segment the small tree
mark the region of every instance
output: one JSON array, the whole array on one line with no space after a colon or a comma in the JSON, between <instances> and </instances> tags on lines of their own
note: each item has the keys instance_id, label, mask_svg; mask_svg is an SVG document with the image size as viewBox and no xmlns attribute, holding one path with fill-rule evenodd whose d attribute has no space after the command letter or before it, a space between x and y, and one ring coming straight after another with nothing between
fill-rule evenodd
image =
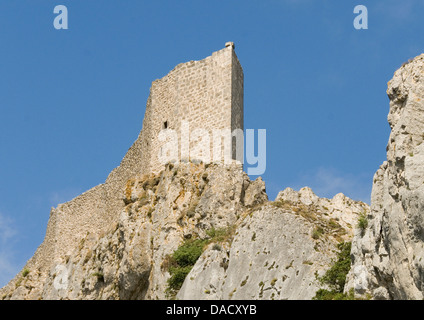
<instances>
[{"instance_id":1,"label":"small tree","mask_svg":"<svg viewBox=\"0 0 424 320\"><path fill-rule=\"evenodd\" d=\"M339 252L337 256L337 259L326 273L322 277L318 279L321 285L325 285L331 290L323 289L319 289L316 293L314 300L339 300L354 299L353 292L350 292L348 295L343 293L346 281L347 274L350 270L351 266L350 251L351 253L351 242L343 242L338 244Z\"/></svg>"}]
</instances>

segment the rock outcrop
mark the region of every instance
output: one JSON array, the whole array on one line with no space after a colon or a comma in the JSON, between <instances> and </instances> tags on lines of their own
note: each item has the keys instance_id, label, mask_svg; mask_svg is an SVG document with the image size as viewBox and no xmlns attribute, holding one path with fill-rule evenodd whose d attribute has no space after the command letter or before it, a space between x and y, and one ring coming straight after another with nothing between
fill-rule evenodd
<instances>
[{"instance_id":1,"label":"rock outcrop","mask_svg":"<svg viewBox=\"0 0 424 320\"><path fill-rule=\"evenodd\" d=\"M424 285L424 143L424 54L408 62L395 72L393 79L389 81L387 93L390 100L390 111L388 116L391 132L387 148L387 159L376 172L374 177L371 201L371 211L367 218L368 227L363 230L357 230L352 245L352 253L353 263L346 289L354 288L357 295L371 294L376 299L423 299Z\"/></svg>"},{"instance_id":2,"label":"rock outcrop","mask_svg":"<svg viewBox=\"0 0 424 320\"><path fill-rule=\"evenodd\" d=\"M168 282L170 275L168 264L170 256L188 239L208 239L210 230L231 230L230 236L224 240L210 243L187 276L176 298L181 299L311 299L319 286L315 278L327 270L335 255L337 243L351 239L350 223L361 213L368 210L368 206L339 195L330 200L318 198L308 187L298 192L288 189L280 193L275 201L268 201L264 182L259 178L252 182L239 164L229 166L182 163L169 165L159 174L136 176L128 180L121 193L123 208L117 220L109 224L101 233L87 232L73 249L55 256L46 274L42 275L40 270L27 267L7 286L0 291L2 299L167 299Z\"/></svg>"},{"instance_id":3,"label":"rock outcrop","mask_svg":"<svg viewBox=\"0 0 424 320\"><path fill-rule=\"evenodd\" d=\"M354 201L339 193L332 199L318 198L310 188L303 188L298 192L288 188L278 194L275 202L267 202L252 210L239 222L232 244L217 248L211 245L199 259L187 277L176 298L183 299L285 299L312 299L320 286L317 278L325 273L335 256L337 244L344 241L350 241L352 236L352 223L355 227L357 218L362 213L368 213L369 207L364 203Z\"/></svg>"},{"instance_id":4,"label":"rock outcrop","mask_svg":"<svg viewBox=\"0 0 424 320\"><path fill-rule=\"evenodd\" d=\"M290 188L286 188L277 195L276 200L287 201L299 205L309 206L308 210L323 213L322 218L331 220L328 221L336 221L347 233L349 235L342 240L349 241L353 235L354 230L355 230L358 218L362 214L366 214L369 210L369 206L361 201L355 201L347 197L341 193L336 194L332 199L320 198L308 187L304 187L297 192Z\"/></svg>"},{"instance_id":5,"label":"rock outcrop","mask_svg":"<svg viewBox=\"0 0 424 320\"><path fill-rule=\"evenodd\" d=\"M121 202L125 205L117 221L109 224L107 229L99 234L95 232L88 232L75 247L72 251L56 256L50 266L48 274L40 279L40 271L27 266L28 274L21 274L0 292L5 298L20 299L164 299L168 274L161 265L167 255L172 254L184 240L193 237L205 237L205 231L212 228L225 228L235 223L243 212L244 199L262 201L266 200L266 194L254 185L258 182L251 182L239 165L224 167L213 165L207 166L181 163L178 167L170 164L161 174L137 177L128 180L122 192ZM253 194L252 190L257 190L260 194Z\"/></svg>"}]
</instances>

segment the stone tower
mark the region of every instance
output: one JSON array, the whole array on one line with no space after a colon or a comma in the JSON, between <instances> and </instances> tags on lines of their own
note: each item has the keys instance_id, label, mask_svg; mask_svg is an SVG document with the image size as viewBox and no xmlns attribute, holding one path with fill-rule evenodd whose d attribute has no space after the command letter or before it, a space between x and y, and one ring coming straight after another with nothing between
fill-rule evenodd
<instances>
[{"instance_id":1,"label":"stone tower","mask_svg":"<svg viewBox=\"0 0 424 320\"><path fill-rule=\"evenodd\" d=\"M173 129L178 135L178 160L194 160L192 150L196 142L192 136L185 135L187 125L191 134L198 129L204 129L209 135L210 154L212 159L213 151L213 131L218 129L233 133L235 129L243 130L243 71L240 63L235 53L235 48L233 42L227 42L224 49L219 50L203 60L184 63L178 65L164 77L153 82L151 88L144 118L141 143L143 173L160 172L164 165L159 158L164 142L157 138L162 129ZM231 159L236 159L236 149L235 138L230 138L230 142L222 140L222 155L224 151L224 144L231 149Z\"/></svg>"}]
</instances>

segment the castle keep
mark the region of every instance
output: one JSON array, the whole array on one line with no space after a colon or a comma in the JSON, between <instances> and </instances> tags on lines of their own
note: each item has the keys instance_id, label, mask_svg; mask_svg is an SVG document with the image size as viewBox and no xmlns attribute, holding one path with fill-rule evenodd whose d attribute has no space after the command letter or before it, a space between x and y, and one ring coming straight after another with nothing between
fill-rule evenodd
<instances>
[{"instance_id":1,"label":"castle keep","mask_svg":"<svg viewBox=\"0 0 424 320\"><path fill-rule=\"evenodd\" d=\"M142 164L144 173L161 171L164 165L158 159L163 143L158 138L160 131L164 129L174 129L178 134L178 160L188 160L187 156L192 160L191 150L196 142L180 133L185 131L182 125L188 125L190 132L200 129L205 129L212 138L212 131L217 129L232 132L236 129L243 129L243 71L234 50L233 42L227 42L225 48L200 61L192 61L177 65L168 75L152 83L143 123L142 142ZM230 148L232 158L236 159L235 140ZM212 140L209 153L213 154Z\"/></svg>"}]
</instances>

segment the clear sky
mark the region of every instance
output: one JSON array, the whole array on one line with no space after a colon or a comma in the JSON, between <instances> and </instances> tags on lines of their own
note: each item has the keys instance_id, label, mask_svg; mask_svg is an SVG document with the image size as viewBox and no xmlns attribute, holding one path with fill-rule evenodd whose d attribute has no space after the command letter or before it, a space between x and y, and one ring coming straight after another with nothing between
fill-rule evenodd
<instances>
[{"instance_id":1,"label":"clear sky","mask_svg":"<svg viewBox=\"0 0 424 320\"><path fill-rule=\"evenodd\" d=\"M69 200L105 180L109 172L118 165L140 131L151 82L166 75L175 65L191 60L199 60L224 47L225 42L233 40L245 74L245 129L267 129L267 170L263 176L269 197L273 200L280 189L310 186L319 196L332 197L340 191L353 198L369 202L373 175L385 158L385 149L390 131L387 121L389 102L386 94L387 82L402 63L424 52L424 2L419 0L376 0L370 1L330 0L213 0L146 1L140 0L1 0L0 6L0 287L19 271L43 240L51 207ZM367 5L369 17L368 30L357 30L353 27L354 7L360 4ZM67 5L69 30L56 30L53 26L55 5Z\"/></svg>"}]
</instances>

